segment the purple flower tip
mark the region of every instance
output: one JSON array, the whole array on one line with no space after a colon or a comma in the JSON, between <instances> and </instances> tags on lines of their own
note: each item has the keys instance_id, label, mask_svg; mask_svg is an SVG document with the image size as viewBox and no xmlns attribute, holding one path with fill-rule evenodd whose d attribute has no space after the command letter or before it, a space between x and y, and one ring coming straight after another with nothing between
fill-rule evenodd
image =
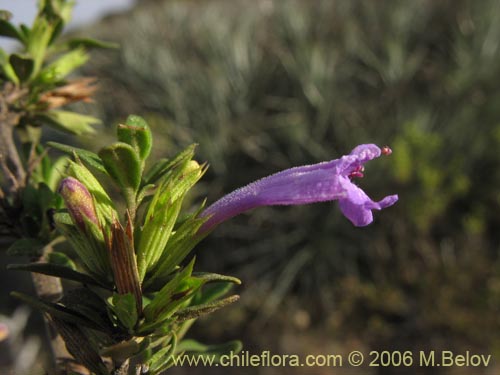
<instances>
[{"instance_id":1,"label":"purple flower tip","mask_svg":"<svg viewBox=\"0 0 500 375\"><path fill-rule=\"evenodd\" d=\"M380 210L394 204L398 199L398 195L390 195L377 202L370 199L363 190L353 183L352 179L363 176L364 163L378 157L382 154L388 155L392 152L386 145L382 150L374 144L365 144L357 146L350 154L331 161L297 167L285 170L256 181L236 190L217 201L202 212L201 217L209 217L200 229L198 233L204 233L210 230L220 223L243 212L260 206L279 205L297 205L325 201L338 200L342 213L356 226L366 226L373 221L372 210Z\"/></svg>"}]
</instances>

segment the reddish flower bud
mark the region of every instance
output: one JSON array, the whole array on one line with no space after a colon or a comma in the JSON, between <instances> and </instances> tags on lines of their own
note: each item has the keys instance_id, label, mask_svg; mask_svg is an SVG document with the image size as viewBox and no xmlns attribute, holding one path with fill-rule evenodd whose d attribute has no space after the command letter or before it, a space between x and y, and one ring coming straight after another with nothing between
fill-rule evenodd
<instances>
[{"instance_id":1,"label":"reddish flower bud","mask_svg":"<svg viewBox=\"0 0 500 375\"><path fill-rule=\"evenodd\" d=\"M92 196L84 185L79 181L69 176L61 181L58 191L64 199L67 208L74 222L81 230L85 231L86 226L85 221L86 220L98 225L98 219Z\"/></svg>"}]
</instances>

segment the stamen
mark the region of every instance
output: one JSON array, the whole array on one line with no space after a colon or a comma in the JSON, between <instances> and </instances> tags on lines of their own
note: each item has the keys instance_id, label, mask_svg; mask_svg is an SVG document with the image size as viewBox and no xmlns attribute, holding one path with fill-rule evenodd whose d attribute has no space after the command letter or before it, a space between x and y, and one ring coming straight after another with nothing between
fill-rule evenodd
<instances>
[{"instance_id":1,"label":"stamen","mask_svg":"<svg viewBox=\"0 0 500 375\"><path fill-rule=\"evenodd\" d=\"M348 176L350 179L357 178L363 178L364 176L363 171L364 173L364 166L362 165L357 166Z\"/></svg>"},{"instance_id":2,"label":"stamen","mask_svg":"<svg viewBox=\"0 0 500 375\"><path fill-rule=\"evenodd\" d=\"M383 155L388 155L392 154L392 149L388 146L384 146L383 148L382 146L381 153Z\"/></svg>"}]
</instances>

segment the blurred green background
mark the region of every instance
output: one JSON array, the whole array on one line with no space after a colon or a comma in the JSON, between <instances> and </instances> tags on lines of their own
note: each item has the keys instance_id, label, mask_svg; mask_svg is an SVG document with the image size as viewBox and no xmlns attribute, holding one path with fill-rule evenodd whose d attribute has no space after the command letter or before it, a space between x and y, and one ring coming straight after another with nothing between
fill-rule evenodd
<instances>
[{"instance_id":1,"label":"blurred green background","mask_svg":"<svg viewBox=\"0 0 500 375\"><path fill-rule=\"evenodd\" d=\"M401 199L395 206L376 214L375 223L366 228L354 228L340 213L334 202L298 207L262 208L227 222L197 247L197 269L232 274L244 280L241 302L197 323L191 334L202 341L215 343L240 337L250 352L314 354L347 353L351 350L451 350L457 353L468 350L500 358L500 85L500 4L497 0L372 1L350 0L271 0L143 1L129 13L110 17L80 33L121 44L121 50L96 52L83 73L100 78L100 89L95 104L84 108L104 121L96 136L78 140L95 151L111 139L114 126L132 112L145 117L153 127L157 157L171 156L192 142L199 143L197 158L211 166L192 199L197 202L207 195L209 203L235 188L284 168L337 158L361 143L389 144L394 154L369 163L360 184L375 200L396 192ZM313 369L227 368L225 373L252 374L331 374L333 369ZM418 369L418 373L495 373L495 368L483 369ZM342 369L334 373L405 373L400 369ZM173 369L171 374L218 374L217 368Z\"/></svg>"}]
</instances>

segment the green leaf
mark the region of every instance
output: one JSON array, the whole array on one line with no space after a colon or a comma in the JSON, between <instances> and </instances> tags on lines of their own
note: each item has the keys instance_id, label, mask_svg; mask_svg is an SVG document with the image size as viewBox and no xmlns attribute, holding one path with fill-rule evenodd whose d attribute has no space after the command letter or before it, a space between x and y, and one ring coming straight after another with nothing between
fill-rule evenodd
<instances>
[{"instance_id":1,"label":"green leaf","mask_svg":"<svg viewBox=\"0 0 500 375\"><path fill-rule=\"evenodd\" d=\"M90 38L74 38L67 42L68 48L73 49L80 47L88 48L89 49L93 48L106 49L116 49L120 47L118 43L108 42L102 41Z\"/></svg>"},{"instance_id":2,"label":"green leaf","mask_svg":"<svg viewBox=\"0 0 500 375\"><path fill-rule=\"evenodd\" d=\"M112 333L114 329L112 323L109 318L106 304L102 297L92 290L87 285L82 287L78 287L73 289L65 290L64 295L60 302L65 306L73 311L77 311L103 328L103 332L110 334ZM109 327L106 330L105 327Z\"/></svg>"},{"instance_id":3,"label":"green leaf","mask_svg":"<svg viewBox=\"0 0 500 375\"><path fill-rule=\"evenodd\" d=\"M145 344L147 347L150 342L150 338L144 338L142 341L139 337L134 337L127 341L122 341L110 346L104 347L100 352L101 355L107 357L111 357L114 361L119 362L123 362L129 358L134 356L144 349Z\"/></svg>"},{"instance_id":4,"label":"green leaf","mask_svg":"<svg viewBox=\"0 0 500 375\"><path fill-rule=\"evenodd\" d=\"M12 296L24 302L33 307L51 315L53 317L58 318L67 322L78 325L82 325L89 328L97 330L102 330L102 327L97 324L81 314L77 312L67 308L59 304L52 303L48 302L17 292L11 292L11 296Z\"/></svg>"},{"instance_id":5,"label":"green leaf","mask_svg":"<svg viewBox=\"0 0 500 375\"><path fill-rule=\"evenodd\" d=\"M141 179L141 163L137 154L132 146L122 142L117 142L109 146L104 148L98 153L107 171L117 184L125 190L130 189L135 193L140 185Z\"/></svg>"},{"instance_id":6,"label":"green leaf","mask_svg":"<svg viewBox=\"0 0 500 375\"><path fill-rule=\"evenodd\" d=\"M66 321L57 317L52 316L52 321L59 334L61 334L68 352L75 358L77 362L82 364L96 375L110 375L101 357L99 356L96 343L92 341L81 327L77 324ZM81 344L85 342L85 346Z\"/></svg>"},{"instance_id":7,"label":"green leaf","mask_svg":"<svg viewBox=\"0 0 500 375\"><path fill-rule=\"evenodd\" d=\"M67 53L63 55L43 69L40 73L44 75L48 75L54 77L55 80L59 80L63 78L77 68L81 66L87 62L89 57L87 52L82 48L78 48Z\"/></svg>"},{"instance_id":8,"label":"green leaf","mask_svg":"<svg viewBox=\"0 0 500 375\"><path fill-rule=\"evenodd\" d=\"M166 172L161 183L151 201L148 207L142 231L137 233L139 239L137 249L139 274L142 281L147 272L153 271L157 264L166 254L166 246L170 247L171 235L173 227L177 220L184 197L204 173L203 167L189 158L192 154L185 154L181 163L175 164L175 168ZM196 242L200 236L196 238L189 238ZM162 272L165 272L165 268L162 268Z\"/></svg>"},{"instance_id":9,"label":"green leaf","mask_svg":"<svg viewBox=\"0 0 500 375\"><path fill-rule=\"evenodd\" d=\"M43 63L46 56L46 51L51 39L53 32L58 21L58 17L45 17L41 14L36 17L30 32L29 37L26 41L26 47L27 51L34 60L35 62L34 75L37 75Z\"/></svg>"},{"instance_id":10,"label":"green leaf","mask_svg":"<svg viewBox=\"0 0 500 375\"><path fill-rule=\"evenodd\" d=\"M23 43L25 41L23 36L16 27L7 20L1 17L0 22L0 36L12 38L16 39Z\"/></svg>"},{"instance_id":11,"label":"green leaf","mask_svg":"<svg viewBox=\"0 0 500 375\"><path fill-rule=\"evenodd\" d=\"M27 41L30 37L31 33L31 29L26 25L24 24L20 24L19 29L20 27L20 32L25 41Z\"/></svg>"},{"instance_id":12,"label":"green leaf","mask_svg":"<svg viewBox=\"0 0 500 375\"><path fill-rule=\"evenodd\" d=\"M0 9L0 20L6 21L10 21L12 18L12 13L7 10L2 9L1 11Z\"/></svg>"},{"instance_id":13,"label":"green leaf","mask_svg":"<svg viewBox=\"0 0 500 375\"><path fill-rule=\"evenodd\" d=\"M235 283L229 282L217 282L215 283L205 284L203 288L199 290L197 294L191 302L191 306L199 305L211 302L226 295L233 287Z\"/></svg>"},{"instance_id":14,"label":"green leaf","mask_svg":"<svg viewBox=\"0 0 500 375\"><path fill-rule=\"evenodd\" d=\"M164 283L165 278L168 278L171 273L176 267L204 237L197 234L199 228L207 218L196 218L197 214L195 213L182 223L171 236L157 264L153 269L152 274L144 283L144 287L148 289L150 288L154 290L156 289L156 285Z\"/></svg>"},{"instance_id":15,"label":"green leaf","mask_svg":"<svg viewBox=\"0 0 500 375\"><path fill-rule=\"evenodd\" d=\"M146 160L150 153L152 146L152 135L149 126L143 118L135 115L130 115L124 124L119 124L117 128L117 137L120 142L126 143L132 146L140 157L142 161Z\"/></svg>"},{"instance_id":16,"label":"green leaf","mask_svg":"<svg viewBox=\"0 0 500 375\"><path fill-rule=\"evenodd\" d=\"M17 54L12 54L9 59L10 64L19 80L21 82L28 81L31 76L34 70L34 60L28 57L24 57Z\"/></svg>"},{"instance_id":17,"label":"green leaf","mask_svg":"<svg viewBox=\"0 0 500 375\"><path fill-rule=\"evenodd\" d=\"M154 297L150 303L144 308L144 315L146 319L146 323L154 323L151 325L145 324L142 329L150 328L162 323L162 322L170 317L180 306L180 305L193 296L193 294L203 285L203 280L191 277L191 275L195 259L194 259L181 271L176 274L173 279L166 284Z\"/></svg>"},{"instance_id":18,"label":"green leaf","mask_svg":"<svg viewBox=\"0 0 500 375\"><path fill-rule=\"evenodd\" d=\"M84 149L71 146L55 142L48 142L47 145L56 149L64 152L71 155L75 155L90 166L103 173L107 173L105 168L101 160L98 155L90 151Z\"/></svg>"},{"instance_id":19,"label":"green leaf","mask_svg":"<svg viewBox=\"0 0 500 375\"><path fill-rule=\"evenodd\" d=\"M101 123L99 122L101 121L91 116L83 115L68 111L53 110L48 112L35 114L35 119L55 128L61 130L77 135L81 135L87 133L94 133L93 125Z\"/></svg>"},{"instance_id":20,"label":"green leaf","mask_svg":"<svg viewBox=\"0 0 500 375\"><path fill-rule=\"evenodd\" d=\"M192 144L185 149L179 153L172 159L161 159L157 161L149 171L145 174L144 179L145 184L151 184L155 182L159 179L163 177L167 172L175 167L183 164L192 159L194 156L195 149L197 145L196 144Z\"/></svg>"},{"instance_id":21,"label":"green leaf","mask_svg":"<svg viewBox=\"0 0 500 375\"><path fill-rule=\"evenodd\" d=\"M111 290L112 286L109 284L107 285L99 281L87 274L76 271L66 266L49 263L40 263L19 264L11 264L7 266L7 269L33 272L61 278L82 283L83 284L92 285Z\"/></svg>"},{"instance_id":22,"label":"green leaf","mask_svg":"<svg viewBox=\"0 0 500 375\"><path fill-rule=\"evenodd\" d=\"M98 232L93 228L92 224L86 219L86 228L88 233L84 233L72 223L69 214L65 213L56 213L54 216L54 221L59 232L67 238L87 271L91 274L94 279L98 280L103 285L107 285L111 277L111 267L109 263L109 259L102 232Z\"/></svg>"},{"instance_id":23,"label":"green leaf","mask_svg":"<svg viewBox=\"0 0 500 375\"><path fill-rule=\"evenodd\" d=\"M49 46L53 44L62 33L63 30L65 25L65 21L61 18L59 18L55 23L53 29L53 31L48 44Z\"/></svg>"},{"instance_id":24,"label":"green leaf","mask_svg":"<svg viewBox=\"0 0 500 375\"><path fill-rule=\"evenodd\" d=\"M147 271L156 264L169 240L178 215L181 209L182 201L171 202L167 197L160 197L158 204L153 197L154 210L148 210L146 222L140 234L137 257L137 261L140 280L143 280ZM155 198L159 197L155 194Z\"/></svg>"},{"instance_id":25,"label":"green leaf","mask_svg":"<svg viewBox=\"0 0 500 375\"><path fill-rule=\"evenodd\" d=\"M144 175L144 184L147 185L151 185L160 178L165 171L168 170L169 165L171 164L171 160L165 158L161 158L154 163Z\"/></svg>"},{"instance_id":26,"label":"green leaf","mask_svg":"<svg viewBox=\"0 0 500 375\"><path fill-rule=\"evenodd\" d=\"M5 75L7 79L16 84L19 84L19 80L12 66L9 61L9 56L4 50L0 48L0 66L1 70Z\"/></svg>"},{"instance_id":27,"label":"green leaf","mask_svg":"<svg viewBox=\"0 0 500 375\"><path fill-rule=\"evenodd\" d=\"M177 346L176 353L188 352L189 353L196 353L197 356L201 354L215 358L215 364L219 361L221 356L231 353L235 354L241 351L242 347L242 343L237 340L231 341L223 344L215 345L209 345L203 344L195 340L189 339L180 342Z\"/></svg>"},{"instance_id":28,"label":"green leaf","mask_svg":"<svg viewBox=\"0 0 500 375\"><path fill-rule=\"evenodd\" d=\"M73 270L75 272L77 268L75 263L65 254L60 252L52 251L54 252L50 252L47 256L47 261L48 263L53 265L66 267Z\"/></svg>"},{"instance_id":29,"label":"green leaf","mask_svg":"<svg viewBox=\"0 0 500 375\"><path fill-rule=\"evenodd\" d=\"M235 277L231 276L224 275L213 273L209 273L200 272L196 273L193 273L193 276L203 279L206 282L217 282L221 281L233 283L239 285L241 285L241 280Z\"/></svg>"},{"instance_id":30,"label":"green leaf","mask_svg":"<svg viewBox=\"0 0 500 375\"><path fill-rule=\"evenodd\" d=\"M75 4L75 1L61 0L42 0L39 4L39 8L42 14L43 14L47 17L52 18L56 17L62 21L66 24L71 20L71 15L73 8Z\"/></svg>"},{"instance_id":31,"label":"green leaf","mask_svg":"<svg viewBox=\"0 0 500 375\"><path fill-rule=\"evenodd\" d=\"M149 367L149 371L153 374L160 373L164 371L173 364L172 356L175 352L177 347L177 339L174 332L172 338L164 347L159 350L151 356L147 363Z\"/></svg>"},{"instance_id":32,"label":"green leaf","mask_svg":"<svg viewBox=\"0 0 500 375\"><path fill-rule=\"evenodd\" d=\"M34 238L23 238L15 241L7 250L7 254L11 256L18 256L37 257L41 256L43 252L43 248L46 246L38 239Z\"/></svg>"},{"instance_id":33,"label":"green leaf","mask_svg":"<svg viewBox=\"0 0 500 375\"><path fill-rule=\"evenodd\" d=\"M113 296L108 299L108 306L116 315L121 324L130 332L131 332L137 322L138 317L137 312L135 297L132 293L120 294L114 293Z\"/></svg>"},{"instance_id":34,"label":"green leaf","mask_svg":"<svg viewBox=\"0 0 500 375\"><path fill-rule=\"evenodd\" d=\"M201 316L209 314L221 308L226 306L239 300L239 295L233 295L223 299L208 303L194 306L191 306L178 310L173 316L177 323L185 321L198 318Z\"/></svg>"},{"instance_id":35,"label":"green leaf","mask_svg":"<svg viewBox=\"0 0 500 375\"><path fill-rule=\"evenodd\" d=\"M142 186L139 191L137 195L137 205L140 205L144 198L149 197L153 195L156 189L156 186L152 184L147 184L149 185Z\"/></svg>"},{"instance_id":36,"label":"green leaf","mask_svg":"<svg viewBox=\"0 0 500 375\"><path fill-rule=\"evenodd\" d=\"M48 172L44 182L45 182L48 187L51 191L56 191L61 180L63 178L64 172L69 163L69 158L66 156L62 156L54 161L50 167L47 172Z\"/></svg>"}]
</instances>

